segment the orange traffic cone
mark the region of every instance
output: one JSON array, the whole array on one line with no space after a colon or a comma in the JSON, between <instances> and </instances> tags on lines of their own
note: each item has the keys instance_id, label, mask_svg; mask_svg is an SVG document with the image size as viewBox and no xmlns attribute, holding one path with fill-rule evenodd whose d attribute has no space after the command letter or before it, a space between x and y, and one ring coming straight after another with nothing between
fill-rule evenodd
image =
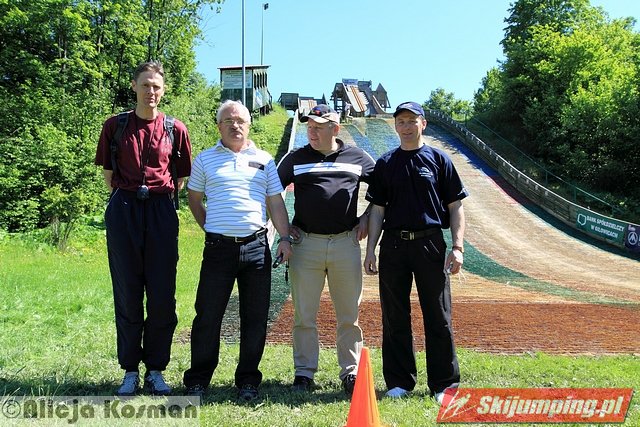
<instances>
[{"instance_id":1,"label":"orange traffic cone","mask_svg":"<svg viewBox=\"0 0 640 427\"><path fill-rule=\"evenodd\" d=\"M372 369L370 364L369 351L368 347L363 347L360 358L357 376L346 426L344 427L381 427L377 402L374 385Z\"/></svg>"}]
</instances>

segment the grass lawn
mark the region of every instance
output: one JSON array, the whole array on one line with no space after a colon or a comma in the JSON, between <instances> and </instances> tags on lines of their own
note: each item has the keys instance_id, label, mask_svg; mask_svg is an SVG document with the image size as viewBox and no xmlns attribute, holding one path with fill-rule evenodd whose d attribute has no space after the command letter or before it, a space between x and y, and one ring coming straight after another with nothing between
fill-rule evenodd
<instances>
[{"instance_id":1,"label":"grass lawn","mask_svg":"<svg viewBox=\"0 0 640 427\"><path fill-rule=\"evenodd\" d=\"M0 236L0 394L20 396L69 396L82 395L105 396L113 393L122 376L117 361L114 317L111 284L108 270L104 231L99 229L100 215L94 221L98 226L88 227L75 233L67 252L60 252L27 236ZM320 388L310 395L290 393L289 386L294 376L291 346L267 346L261 366L264 377L260 402L250 406L236 404L233 377L238 355L238 345L232 342L222 344L219 364L200 412L201 426L345 426L350 404L345 397L338 379L339 370L334 348L321 349L319 372L315 378ZM539 353L514 356L484 354L467 349L458 349L464 387L640 387L640 356L551 356ZM172 360L165 374L176 395L182 394L181 378L189 363L189 343L185 339L195 313L193 308L203 245L203 235L183 202L181 211L180 252L176 300L179 321L172 350ZM427 392L424 353L417 354L419 382L415 391L407 399L393 400L381 398L386 390L383 382L380 349L371 348L371 359L381 421L386 426L434 426L438 408ZM275 155L288 139L282 137L284 125L289 119L285 111L278 108L275 113L256 122L252 128L252 136L258 145ZM634 397L625 426L640 426L640 400ZM23 420L23 425L46 425ZM0 426L7 421L0 414Z\"/></svg>"},{"instance_id":2,"label":"grass lawn","mask_svg":"<svg viewBox=\"0 0 640 427\"><path fill-rule=\"evenodd\" d=\"M62 254L45 245L7 236L0 236L0 328L0 394L5 395L111 395L122 376L116 359L112 296L103 232L95 231L89 240L85 234L82 245L72 241L71 249ZM316 378L320 388L310 395L293 394L288 390L293 374L291 346L268 346L261 365L264 376L260 403L250 406L236 405L233 378L239 347L233 343L222 345L220 363L200 414L202 426L343 426L346 422L350 402L345 398L338 380L338 369L334 348L321 349L320 371ZM464 387L630 387L637 389L640 384L640 358L636 356L585 356L575 357L534 354L515 356L490 355L460 348L459 355ZM180 256L177 291L179 322L175 337L187 332L194 315L193 305L202 248L202 234L184 208L181 213ZM378 399L381 423L391 426L434 426L438 407L427 395L424 354L418 356L420 383L410 398L400 400ZM175 394L182 394L181 377L189 362L189 344L176 339L172 349L172 360L166 372L167 380L175 387ZM385 390L381 369L381 351L372 347L371 356L375 386L380 399ZM625 426L640 426L640 407L637 396L633 401Z\"/></svg>"}]
</instances>

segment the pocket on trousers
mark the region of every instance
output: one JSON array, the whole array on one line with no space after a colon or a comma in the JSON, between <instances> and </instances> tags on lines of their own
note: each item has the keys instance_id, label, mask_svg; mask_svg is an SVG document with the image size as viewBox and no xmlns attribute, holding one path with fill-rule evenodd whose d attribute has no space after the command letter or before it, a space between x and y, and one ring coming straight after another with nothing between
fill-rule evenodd
<instances>
[{"instance_id":1,"label":"pocket on trousers","mask_svg":"<svg viewBox=\"0 0 640 427\"><path fill-rule=\"evenodd\" d=\"M360 243L357 237L357 228L352 230L348 233L352 243L353 243L355 247L360 247Z\"/></svg>"},{"instance_id":2,"label":"pocket on trousers","mask_svg":"<svg viewBox=\"0 0 640 427\"><path fill-rule=\"evenodd\" d=\"M446 245L442 239L438 240L427 239L423 241L422 249L422 253L425 258L432 262L437 263L444 263L446 251Z\"/></svg>"},{"instance_id":3,"label":"pocket on trousers","mask_svg":"<svg viewBox=\"0 0 640 427\"><path fill-rule=\"evenodd\" d=\"M110 209L112 205L113 200L117 194L119 188L115 188L117 189L113 189L108 198L107 205L106 205L104 217L105 217L105 221L106 223L107 216L111 209Z\"/></svg>"},{"instance_id":4,"label":"pocket on trousers","mask_svg":"<svg viewBox=\"0 0 640 427\"><path fill-rule=\"evenodd\" d=\"M107 203L107 208L111 205L112 201L118 193L120 189L118 188L114 188L109 195Z\"/></svg>"},{"instance_id":5,"label":"pocket on trousers","mask_svg":"<svg viewBox=\"0 0 640 427\"><path fill-rule=\"evenodd\" d=\"M205 249L212 249L217 247L220 246L222 240L220 239L213 239L209 240L205 240Z\"/></svg>"},{"instance_id":6,"label":"pocket on trousers","mask_svg":"<svg viewBox=\"0 0 640 427\"><path fill-rule=\"evenodd\" d=\"M301 244L304 239L304 234L302 231L299 233L299 237L297 239L293 239L292 245L297 245Z\"/></svg>"}]
</instances>

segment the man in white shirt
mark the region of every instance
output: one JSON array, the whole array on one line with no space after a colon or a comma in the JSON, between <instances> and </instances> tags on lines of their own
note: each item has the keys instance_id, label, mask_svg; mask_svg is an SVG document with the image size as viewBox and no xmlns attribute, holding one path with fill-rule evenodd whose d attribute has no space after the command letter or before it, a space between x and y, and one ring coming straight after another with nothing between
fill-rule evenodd
<instances>
[{"instance_id":1,"label":"man in white shirt","mask_svg":"<svg viewBox=\"0 0 640 427\"><path fill-rule=\"evenodd\" d=\"M226 101L220 106L217 117L221 138L215 146L200 153L195 159L188 185L190 209L197 222L206 233L205 245L195 305L196 313L191 332L191 367L184 373L184 383L187 388L187 394L202 397L218 364L221 324L235 281L238 285L241 339L239 360L235 374L239 401L252 401L258 397L258 388L263 376L258 368L265 346L271 285L271 254L267 238L267 208L275 227L281 237L276 253L285 262L291 254L288 215L281 194L282 188L273 158L268 152L259 149L248 137L251 119L248 109L238 101Z\"/></svg>"}]
</instances>

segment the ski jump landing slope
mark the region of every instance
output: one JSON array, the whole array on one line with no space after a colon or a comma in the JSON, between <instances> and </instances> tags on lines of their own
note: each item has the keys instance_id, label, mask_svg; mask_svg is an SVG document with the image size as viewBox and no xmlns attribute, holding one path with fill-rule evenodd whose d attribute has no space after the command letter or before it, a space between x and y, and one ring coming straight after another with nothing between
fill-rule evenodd
<instances>
[{"instance_id":1,"label":"ski jump landing slope","mask_svg":"<svg viewBox=\"0 0 640 427\"><path fill-rule=\"evenodd\" d=\"M427 144L441 149L450 155L470 195L463 202L466 216L465 261L462 274L451 277L453 300L454 332L458 346L498 353L520 353L540 350L551 353L576 354L640 353L640 264L638 260L611 252L574 236L517 193L488 166L448 132L430 124L425 134ZM390 134L381 134L381 118L374 123L368 120L359 124L360 131L352 125L343 126L339 137L347 143L362 145L375 159L385 151L398 146L397 136L392 132L392 122L387 122ZM381 326L377 276L365 276L360 322L367 344L375 346L381 343ZM335 316L328 292L322 298L318 324L322 344L329 346L335 345ZM270 342L289 342L293 313L290 301L286 301L269 334ZM417 349L424 349L422 320L415 289L412 298L412 316ZM306 134L296 134L296 145L306 145ZM367 205L361 194L359 212ZM296 132L305 133L305 126L300 126ZM445 230L445 238L450 239L449 230ZM363 255L366 242L362 241Z\"/></svg>"}]
</instances>

